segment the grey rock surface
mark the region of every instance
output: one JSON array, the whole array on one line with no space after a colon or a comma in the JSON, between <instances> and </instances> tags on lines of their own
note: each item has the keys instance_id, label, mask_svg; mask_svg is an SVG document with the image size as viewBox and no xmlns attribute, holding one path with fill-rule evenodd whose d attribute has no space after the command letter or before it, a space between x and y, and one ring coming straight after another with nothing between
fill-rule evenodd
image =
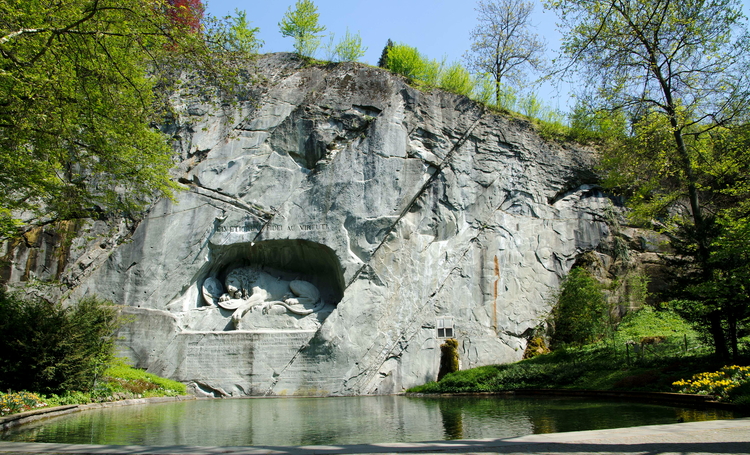
<instances>
[{"instance_id":1,"label":"grey rock surface","mask_svg":"<svg viewBox=\"0 0 750 455\"><path fill-rule=\"evenodd\" d=\"M247 88L248 98L231 104L197 98L187 86L173 99L178 116L171 128L179 161L173 173L187 187L173 200L157 200L138 226L88 224L94 235L76 231L77 253L66 258L56 275L28 265L24 245L6 245L4 253L13 265L4 271L6 281L19 284L33 278L61 281L60 295L72 299L94 293L125 306L132 320L122 332L122 352L141 368L191 384L196 393L216 395L336 395L393 393L437 378L440 357L438 324L452 326L463 368L520 360L531 332L548 313L553 292L582 252L596 249L610 235L603 213L612 202L594 185L591 151L543 141L527 121L496 115L464 97L438 91L422 92L382 69L353 64L305 67L288 54L269 54L253 63L261 82ZM281 280L305 280L318 289L326 307L307 315L292 314L281 308L247 313L236 331L229 311L205 301L201 288L206 279L222 281L232 269L247 266L256 267Z\"/></svg>"}]
</instances>

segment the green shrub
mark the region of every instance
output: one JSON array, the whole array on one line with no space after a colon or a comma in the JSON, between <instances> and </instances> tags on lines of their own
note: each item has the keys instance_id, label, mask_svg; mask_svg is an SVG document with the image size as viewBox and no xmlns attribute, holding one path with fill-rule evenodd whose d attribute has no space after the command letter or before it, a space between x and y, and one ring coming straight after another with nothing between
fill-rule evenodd
<instances>
[{"instance_id":1,"label":"green shrub","mask_svg":"<svg viewBox=\"0 0 750 455\"><path fill-rule=\"evenodd\" d=\"M604 335L608 326L607 303L598 283L585 269L576 266L563 281L556 305L551 313L552 333L551 340L553 347L568 345L578 346L593 342Z\"/></svg>"},{"instance_id":2,"label":"green shrub","mask_svg":"<svg viewBox=\"0 0 750 455\"><path fill-rule=\"evenodd\" d=\"M439 85L443 89L447 91L461 95L468 96L471 94L473 88L473 84L468 70L459 63L455 62L446 68L441 75Z\"/></svg>"},{"instance_id":3,"label":"green shrub","mask_svg":"<svg viewBox=\"0 0 750 455\"><path fill-rule=\"evenodd\" d=\"M115 333L119 325L117 311L111 304L90 297L68 307L38 299L25 299L0 291L0 390L25 390L45 394L59 394L69 390L87 391L92 389L97 378L101 375L114 352Z\"/></svg>"},{"instance_id":4,"label":"green shrub","mask_svg":"<svg viewBox=\"0 0 750 455\"><path fill-rule=\"evenodd\" d=\"M45 397L45 400L48 406L59 406L79 404L87 404L93 402L91 395L88 393L76 391L68 391L61 395L53 394Z\"/></svg>"},{"instance_id":5,"label":"green shrub","mask_svg":"<svg viewBox=\"0 0 750 455\"><path fill-rule=\"evenodd\" d=\"M519 104L521 111L526 117L531 118L538 118L542 115L540 115L544 109L544 106L535 93L530 93L520 99Z\"/></svg>"},{"instance_id":6,"label":"green shrub","mask_svg":"<svg viewBox=\"0 0 750 455\"><path fill-rule=\"evenodd\" d=\"M434 87L438 85L443 65L435 60L431 60L421 55L416 48L402 44L396 44L389 48L386 58L387 69L396 74L402 75L414 82Z\"/></svg>"},{"instance_id":7,"label":"green shrub","mask_svg":"<svg viewBox=\"0 0 750 455\"><path fill-rule=\"evenodd\" d=\"M622 111L611 112L607 111L598 111L586 102L579 99L569 115L569 124L568 139L583 143L609 141L626 136L627 127L628 123Z\"/></svg>"},{"instance_id":8,"label":"green shrub","mask_svg":"<svg viewBox=\"0 0 750 455\"><path fill-rule=\"evenodd\" d=\"M448 374L432 387L436 391L447 393L452 393L478 391L484 391L493 378L497 377L498 370L504 366L487 366L475 368L470 370L460 371ZM421 392L428 393L426 391Z\"/></svg>"},{"instance_id":9,"label":"green shrub","mask_svg":"<svg viewBox=\"0 0 750 455\"><path fill-rule=\"evenodd\" d=\"M386 64L389 71L406 77L415 80L421 78L425 70L425 61L416 48L399 43L392 46L388 51Z\"/></svg>"},{"instance_id":10,"label":"green shrub","mask_svg":"<svg viewBox=\"0 0 750 455\"><path fill-rule=\"evenodd\" d=\"M310 0L298 0L295 5L295 10L290 6L279 25L282 36L295 38L294 50L301 56L309 58L313 57L320 44L320 33L325 31L326 27L318 24L319 14L317 11L317 6Z\"/></svg>"},{"instance_id":11,"label":"green shrub","mask_svg":"<svg viewBox=\"0 0 750 455\"><path fill-rule=\"evenodd\" d=\"M438 86L442 72L443 63L423 57L423 67L422 74L417 79L417 81L430 87L434 87Z\"/></svg>"},{"instance_id":12,"label":"green shrub","mask_svg":"<svg viewBox=\"0 0 750 455\"><path fill-rule=\"evenodd\" d=\"M250 23L247 19L246 11L235 9L234 15L222 18L218 18L210 16L205 18L203 22L206 41L207 46L212 50L218 52L234 53L249 56L256 54L263 45L263 41L257 38L260 31L258 27L250 28Z\"/></svg>"},{"instance_id":13,"label":"green shrub","mask_svg":"<svg viewBox=\"0 0 750 455\"><path fill-rule=\"evenodd\" d=\"M448 339L440 346L441 352L441 356L440 367L438 375L438 380L442 379L447 374L455 372L459 370L458 340L453 339Z\"/></svg>"}]
</instances>

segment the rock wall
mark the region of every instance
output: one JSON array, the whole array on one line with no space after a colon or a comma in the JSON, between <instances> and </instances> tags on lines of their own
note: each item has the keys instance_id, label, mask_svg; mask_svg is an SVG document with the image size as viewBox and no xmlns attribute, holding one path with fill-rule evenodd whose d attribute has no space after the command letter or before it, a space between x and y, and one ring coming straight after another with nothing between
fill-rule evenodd
<instances>
[{"instance_id":1,"label":"rock wall","mask_svg":"<svg viewBox=\"0 0 750 455\"><path fill-rule=\"evenodd\" d=\"M80 223L53 269L28 258L42 254L27 241L4 245L3 280L16 286L54 279L53 294L73 299L94 293L124 306L132 321L122 330L121 350L141 368L192 384L196 392L217 395L316 395L387 394L437 378L442 337L457 338L462 368L520 360L529 335L549 310L551 296L580 253L597 248L610 233L602 215L611 202L594 186L590 151L543 141L527 122L493 114L469 99L440 91L422 92L381 69L355 64L305 67L288 54L269 54L252 64L260 82L243 88L244 98L232 103L203 100L186 88L173 99L178 115L170 128L179 160L173 173L186 187L174 200L157 200L137 226L118 221ZM242 314L222 306L248 296L233 300L226 275L240 267L261 271L287 290L296 279L312 283L323 300L314 308L293 302L303 314L294 314L272 298ZM209 282L226 286L214 293Z\"/></svg>"}]
</instances>

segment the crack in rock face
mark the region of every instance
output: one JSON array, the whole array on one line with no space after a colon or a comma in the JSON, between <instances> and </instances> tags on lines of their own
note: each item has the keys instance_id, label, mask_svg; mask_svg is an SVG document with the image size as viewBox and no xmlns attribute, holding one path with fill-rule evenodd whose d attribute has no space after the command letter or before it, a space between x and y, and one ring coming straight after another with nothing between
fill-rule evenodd
<instances>
[{"instance_id":1,"label":"crack in rock face","mask_svg":"<svg viewBox=\"0 0 750 455\"><path fill-rule=\"evenodd\" d=\"M155 201L141 222L126 231L120 219L79 224L71 232L75 249L50 273L55 241L42 239L6 245L2 278L12 286L22 287L32 278L61 282L71 299L94 293L127 307L130 320L121 333L120 349L137 367L190 384L197 394L216 396L267 395L344 395L397 392L438 377L441 343L455 337L462 368L520 360L529 336L549 311L550 297L582 252L597 250L611 236L603 214L612 203L596 186L592 151L544 142L527 122L496 116L467 98L439 91L421 92L382 69L351 63L306 67L287 54L268 54L250 64L262 84L237 90L247 95L239 100L198 100L189 87L174 95L175 117L168 127L180 159L172 172L187 188L172 199ZM238 285L227 278L244 274Z\"/></svg>"}]
</instances>

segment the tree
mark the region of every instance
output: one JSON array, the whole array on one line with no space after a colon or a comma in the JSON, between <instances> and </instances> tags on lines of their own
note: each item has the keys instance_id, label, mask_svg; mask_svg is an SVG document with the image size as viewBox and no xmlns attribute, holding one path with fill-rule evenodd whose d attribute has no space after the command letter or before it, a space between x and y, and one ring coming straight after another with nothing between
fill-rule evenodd
<instances>
[{"instance_id":1,"label":"tree","mask_svg":"<svg viewBox=\"0 0 750 455\"><path fill-rule=\"evenodd\" d=\"M347 28L345 36L335 47L335 53L336 57L339 61L350 62L355 62L365 55L367 48L362 46L362 41L359 33L351 34Z\"/></svg>"},{"instance_id":2,"label":"tree","mask_svg":"<svg viewBox=\"0 0 750 455\"><path fill-rule=\"evenodd\" d=\"M155 108L156 62L160 56L175 52L177 44L200 40L165 15L168 5L154 1L132 0L63 0L56 2L37 0L14 1L2 0L0 4L0 185L0 238L12 234L14 228L22 223L16 219L20 213L25 221L97 215L132 211L154 196L169 195L174 187L166 174L172 164L171 152L164 139L150 124L158 119Z\"/></svg>"},{"instance_id":3,"label":"tree","mask_svg":"<svg viewBox=\"0 0 750 455\"><path fill-rule=\"evenodd\" d=\"M748 106L746 63L743 59L748 43L739 3L735 0L551 0L546 4L559 12L564 29L563 50L571 69L578 70L590 91L595 92L603 110L625 111L634 122L636 135L630 142L630 151L638 151L637 159L621 156L609 162L608 171L631 198L630 202L644 218L650 216L673 233L687 233L694 242L694 263L704 281L711 278L710 251L713 216L706 216L707 200L701 201L701 163L705 162L705 152L710 149L710 133L718 128L731 126ZM724 358L727 354L719 313L712 312L708 317L717 353ZM625 175L634 176L626 182Z\"/></svg>"},{"instance_id":4,"label":"tree","mask_svg":"<svg viewBox=\"0 0 750 455\"><path fill-rule=\"evenodd\" d=\"M697 329L710 336L717 347L717 352L728 351L736 359L739 355L739 339L750 327L750 152L750 124L729 129L717 128L711 132L702 152L705 162L698 166L703 204L710 212L707 238L710 239L708 263L699 269L691 259L695 256L696 242L692 237L695 231L688 229L673 242L677 248L686 258L678 263L683 271L679 276L681 292L672 293L677 299L669 303L684 317L694 323Z\"/></svg>"},{"instance_id":5,"label":"tree","mask_svg":"<svg viewBox=\"0 0 750 455\"><path fill-rule=\"evenodd\" d=\"M291 37L295 39L294 49L300 56L309 57L313 57L320 44L320 38L319 33L325 31L325 26L320 26L318 23L319 14L317 12L317 8L311 0L297 0L294 10L290 7L279 24L281 34L286 37Z\"/></svg>"},{"instance_id":6,"label":"tree","mask_svg":"<svg viewBox=\"0 0 750 455\"><path fill-rule=\"evenodd\" d=\"M381 55L378 62L378 67L385 68L387 68L388 54L389 51L394 45L390 38L387 42L381 53Z\"/></svg>"},{"instance_id":7,"label":"tree","mask_svg":"<svg viewBox=\"0 0 750 455\"><path fill-rule=\"evenodd\" d=\"M530 29L530 21L534 6L531 1L517 0L479 0L476 9L479 23L472 31L470 37L472 41L471 51L466 55L469 69L477 73L491 75L495 83L496 104L501 106L501 84L506 80L518 86L525 80L524 70L529 69L536 71L543 69L543 55L547 46Z\"/></svg>"},{"instance_id":8,"label":"tree","mask_svg":"<svg viewBox=\"0 0 750 455\"><path fill-rule=\"evenodd\" d=\"M0 239L15 234L17 228L27 224L82 217L132 216L154 198L171 195L176 186L169 178L168 171L172 167L171 150L164 136L154 128L163 123L168 94L183 68L190 68L223 88L237 67L214 52L221 49L208 47L202 33L197 33L203 5L197 0L64 0L53 2L38 0L0 0L0 186Z\"/></svg>"},{"instance_id":9,"label":"tree","mask_svg":"<svg viewBox=\"0 0 750 455\"><path fill-rule=\"evenodd\" d=\"M204 21L205 37L208 47L214 51L225 53L235 53L245 57L252 55L258 52L264 43L257 36L260 30L258 27L251 28L245 11L236 9L234 16L226 16L220 19L209 17Z\"/></svg>"}]
</instances>

